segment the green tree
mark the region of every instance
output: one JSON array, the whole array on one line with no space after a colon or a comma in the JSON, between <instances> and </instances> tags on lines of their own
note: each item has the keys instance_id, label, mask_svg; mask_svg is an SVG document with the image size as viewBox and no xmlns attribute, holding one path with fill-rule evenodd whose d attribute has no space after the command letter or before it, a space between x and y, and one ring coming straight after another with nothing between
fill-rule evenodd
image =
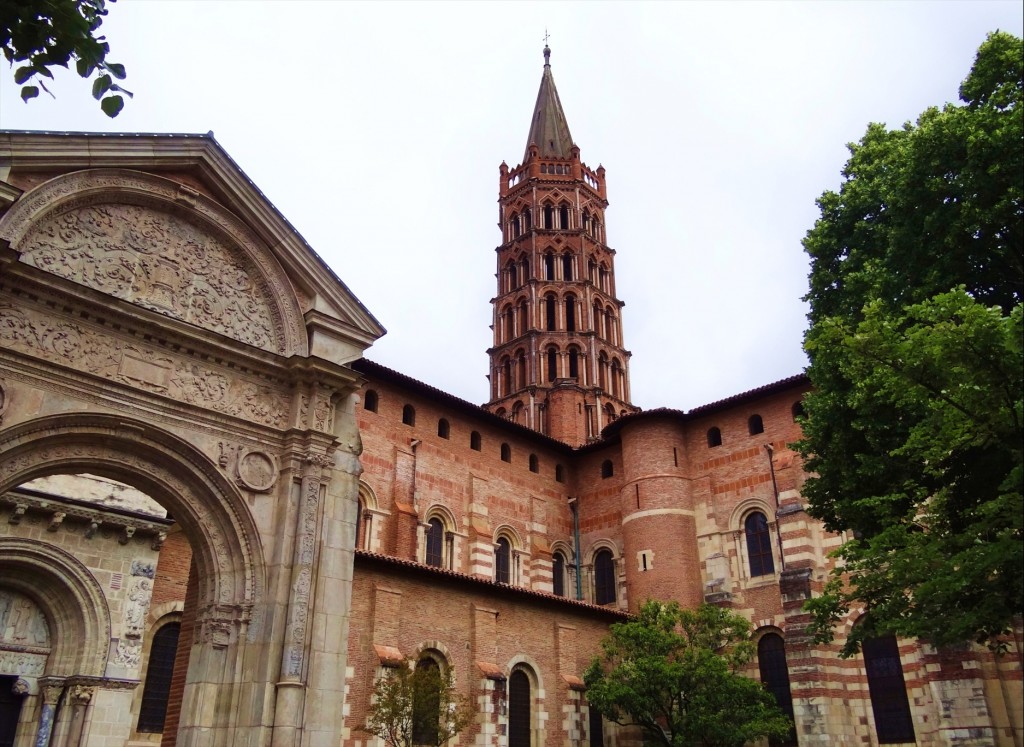
<instances>
[{"instance_id":1,"label":"green tree","mask_svg":"<svg viewBox=\"0 0 1024 747\"><path fill-rule=\"evenodd\" d=\"M74 59L77 73L84 79L93 78L92 92L107 116L116 117L125 104L122 95L133 95L114 81L126 78L124 66L107 60L109 45L98 31L107 12L105 0L0 0L0 48L13 69L15 82L22 86L21 97L26 102L39 95L40 88L48 92L44 79L53 77L52 68L56 66L67 68Z\"/></svg>"},{"instance_id":2,"label":"green tree","mask_svg":"<svg viewBox=\"0 0 1024 747\"><path fill-rule=\"evenodd\" d=\"M439 747L457 735L472 721L473 711L469 700L455 689L453 669L423 664L423 659L417 666L410 660L390 669L375 683L372 700L365 724L361 730L383 739L393 747L410 747L427 744Z\"/></svg>"},{"instance_id":3,"label":"green tree","mask_svg":"<svg viewBox=\"0 0 1024 747\"><path fill-rule=\"evenodd\" d=\"M647 601L635 619L611 625L610 634L602 642L603 655L595 659L584 674L588 702L606 718L620 725L641 727L646 740L669 747L700 745L707 747L737 747L762 737L785 738L793 725L781 712L772 696L759 682L738 673L752 660L755 652L746 618L707 604L695 610L683 610L678 604Z\"/></svg>"},{"instance_id":4,"label":"green tree","mask_svg":"<svg viewBox=\"0 0 1024 747\"><path fill-rule=\"evenodd\" d=\"M960 88L961 104L926 110L915 123L893 131L875 123L851 150L840 192L826 192L819 201L821 216L803 243L811 259L809 329L804 340L813 390L805 400L804 437L798 445L810 475L803 489L809 511L833 531L848 531L851 538L835 553L840 560L823 595L808 603L817 640L830 640L833 626L855 603L871 612L849 637L843 653L854 654L863 638L891 634L925 638L939 645L970 640L996 644L1021 613L1024 596L1022 577L1022 457L1021 304L1024 287L1024 118L1024 44L1011 34L993 33L980 48L972 70Z\"/></svg>"}]
</instances>

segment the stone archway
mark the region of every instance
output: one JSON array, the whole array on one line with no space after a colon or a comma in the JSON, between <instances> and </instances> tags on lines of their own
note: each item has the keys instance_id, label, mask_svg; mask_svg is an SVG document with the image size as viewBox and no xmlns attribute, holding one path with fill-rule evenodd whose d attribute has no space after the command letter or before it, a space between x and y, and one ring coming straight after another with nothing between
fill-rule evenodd
<instances>
[{"instance_id":1,"label":"stone archway","mask_svg":"<svg viewBox=\"0 0 1024 747\"><path fill-rule=\"evenodd\" d=\"M103 555L79 543L112 606L111 652L123 622L140 650L141 628L123 613L132 599L128 586L113 589L117 575L137 593L152 577L137 576L134 546L161 545L172 522L105 507L84 509L72 496L43 497L27 482L55 474L125 483L168 508L194 552L190 582L180 596L195 600L195 626L177 736L181 745L307 745L336 743L341 734L354 520L361 449L353 402L361 377L349 366L384 330L210 137L7 134L0 142L0 395L0 513L0 536L29 536L57 546L109 522ZM117 740L90 715L82 734L84 745L113 745ZM121 667L125 689L139 684L139 665ZM93 714L104 711L95 700L84 706ZM158 547L148 547L147 568Z\"/></svg>"},{"instance_id":2,"label":"stone archway","mask_svg":"<svg viewBox=\"0 0 1024 747\"><path fill-rule=\"evenodd\" d=\"M175 516L192 545L199 584L195 634L192 648L187 703L236 701L240 689L260 684L239 682L237 673L258 654L263 614L254 614L263 600L266 573L256 527L240 493L205 456L179 438L153 426L121 417L98 414L74 414L38 418L0 432L0 493L40 476L85 471L130 484L157 500ZM116 688L125 641L112 638L110 617L95 579L73 558L48 544L13 538L0 538L0 560L13 569L16 565L52 603L45 607L57 630L47 676L67 683ZM238 714L216 709L182 708L180 734L185 743L201 742L230 743L245 733L246 724L239 723Z\"/></svg>"}]
</instances>

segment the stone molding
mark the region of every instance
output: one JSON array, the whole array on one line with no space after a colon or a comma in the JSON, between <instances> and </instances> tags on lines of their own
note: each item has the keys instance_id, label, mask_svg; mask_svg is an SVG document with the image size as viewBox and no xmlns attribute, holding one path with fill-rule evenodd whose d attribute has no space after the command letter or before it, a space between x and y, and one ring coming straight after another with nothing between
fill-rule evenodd
<instances>
[{"instance_id":1,"label":"stone molding","mask_svg":"<svg viewBox=\"0 0 1024 747\"><path fill-rule=\"evenodd\" d=\"M160 313L210 329L237 340L286 356L308 354L307 336L294 288L276 258L249 228L216 202L177 182L138 171L108 168L73 172L51 179L21 196L0 220L0 236L21 254L21 261Z\"/></svg>"}]
</instances>

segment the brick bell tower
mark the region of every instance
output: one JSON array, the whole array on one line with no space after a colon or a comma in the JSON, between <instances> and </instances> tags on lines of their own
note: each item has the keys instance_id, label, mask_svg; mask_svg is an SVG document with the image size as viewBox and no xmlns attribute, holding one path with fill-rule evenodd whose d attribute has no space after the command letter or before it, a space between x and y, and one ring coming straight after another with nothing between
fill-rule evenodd
<instances>
[{"instance_id":1,"label":"brick bell tower","mask_svg":"<svg viewBox=\"0 0 1024 747\"><path fill-rule=\"evenodd\" d=\"M615 295L614 264L615 251L606 244L605 213L607 205L604 167L592 170L580 161L580 149L574 144L550 69L550 48L545 45L543 73L522 164L512 169L503 162L499 168L499 223L503 241L497 248L497 295L492 299L494 344L489 350L491 395L487 410L577 447L597 437L603 427L619 416L637 410L630 402L628 363L631 354L624 348L621 317L623 304Z\"/></svg>"}]
</instances>

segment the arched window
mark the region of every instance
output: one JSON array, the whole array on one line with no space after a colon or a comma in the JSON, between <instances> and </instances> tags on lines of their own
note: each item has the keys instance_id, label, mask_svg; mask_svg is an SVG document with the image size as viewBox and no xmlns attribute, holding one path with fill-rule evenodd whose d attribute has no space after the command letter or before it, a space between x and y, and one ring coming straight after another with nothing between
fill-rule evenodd
<instances>
[{"instance_id":1,"label":"arched window","mask_svg":"<svg viewBox=\"0 0 1024 747\"><path fill-rule=\"evenodd\" d=\"M744 525L748 554L748 558L751 578L774 573L774 566L771 537L767 519L762 512L753 512L747 516Z\"/></svg>"},{"instance_id":2,"label":"arched window","mask_svg":"<svg viewBox=\"0 0 1024 747\"><path fill-rule=\"evenodd\" d=\"M137 732L148 733L159 733L163 732L181 624L174 622L162 626L155 634L151 644L142 699L137 727Z\"/></svg>"},{"instance_id":3,"label":"arched window","mask_svg":"<svg viewBox=\"0 0 1024 747\"><path fill-rule=\"evenodd\" d=\"M444 526L440 518L434 517L429 520L426 532L426 546L425 561L427 565L438 567L443 566Z\"/></svg>"},{"instance_id":4,"label":"arched window","mask_svg":"<svg viewBox=\"0 0 1024 747\"><path fill-rule=\"evenodd\" d=\"M572 255L568 253L562 254L562 260L563 280L570 281L573 279L573 266Z\"/></svg>"},{"instance_id":5,"label":"arched window","mask_svg":"<svg viewBox=\"0 0 1024 747\"><path fill-rule=\"evenodd\" d=\"M504 336L503 338L505 342L512 340L515 335L515 316L511 307L505 307L502 313L502 318L504 322L503 329Z\"/></svg>"},{"instance_id":6,"label":"arched window","mask_svg":"<svg viewBox=\"0 0 1024 747\"><path fill-rule=\"evenodd\" d=\"M511 291L517 286L516 277L516 269L514 263L510 260L505 268L505 275L506 281L505 283L506 291Z\"/></svg>"},{"instance_id":7,"label":"arched window","mask_svg":"<svg viewBox=\"0 0 1024 747\"><path fill-rule=\"evenodd\" d=\"M557 376L557 351L554 347L548 349L547 354L547 381L554 381Z\"/></svg>"},{"instance_id":8,"label":"arched window","mask_svg":"<svg viewBox=\"0 0 1024 747\"><path fill-rule=\"evenodd\" d=\"M604 747L603 728L603 720L601 714L593 706L589 706L589 738L588 743L589 747Z\"/></svg>"},{"instance_id":9,"label":"arched window","mask_svg":"<svg viewBox=\"0 0 1024 747\"><path fill-rule=\"evenodd\" d=\"M438 421L437 434L440 438L446 439L450 439L450 426L449 422L444 418L442 418Z\"/></svg>"},{"instance_id":10,"label":"arched window","mask_svg":"<svg viewBox=\"0 0 1024 747\"><path fill-rule=\"evenodd\" d=\"M613 476L614 472L613 462L610 460L603 460L601 467L601 478L608 478Z\"/></svg>"},{"instance_id":11,"label":"arched window","mask_svg":"<svg viewBox=\"0 0 1024 747\"><path fill-rule=\"evenodd\" d=\"M514 238L520 237L521 229L519 222L519 218L517 214L513 214L510 220L512 228L512 234Z\"/></svg>"},{"instance_id":12,"label":"arched window","mask_svg":"<svg viewBox=\"0 0 1024 747\"><path fill-rule=\"evenodd\" d=\"M555 478L556 482L563 483L565 482L564 469L563 465L559 464L555 464Z\"/></svg>"},{"instance_id":13,"label":"arched window","mask_svg":"<svg viewBox=\"0 0 1024 747\"><path fill-rule=\"evenodd\" d=\"M413 743L419 745L438 745L440 718L440 698L441 676L439 664L432 657L424 656L416 664L415 677L418 685L413 690Z\"/></svg>"},{"instance_id":14,"label":"arched window","mask_svg":"<svg viewBox=\"0 0 1024 747\"><path fill-rule=\"evenodd\" d=\"M503 395L511 394L512 386L511 363L510 359L506 357L502 361L500 389Z\"/></svg>"},{"instance_id":15,"label":"arched window","mask_svg":"<svg viewBox=\"0 0 1024 747\"><path fill-rule=\"evenodd\" d=\"M511 546L509 540L504 537L500 537L497 542L495 550L495 581L499 583L506 584L510 584L511 556Z\"/></svg>"},{"instance_id":16,"label":"arched window","mask_svg":"<svg viewBox=\"0 0 1024 747\"><path fill-rule=\"evenodd\" d=\"M526 231L532 229L532 214L530 209L527 208L524 210L523 217Z\"/></svg>"},{"instance_id":17,"label":"arched window","mask_svg":"<svg viewBox=\"0 0 1024 747\"><path fill-rule=\"evenodd\" d=\"M590 217L589 211L585 208L582 214L582 227L585 232L589 229Z\"/></svg>"},{"instance_id":18,"label":"arched window","mask_svg":"<svg viewBox=\"0 0 1024 747\"><path fill-rule=\"evenodd\" d=\"M722 445L722 437L720 429L717 427L711 427L707 433L707 443L709 448L718 447Z\"/></svg>"},{"instance_id":19,"label":"arched window","mask_svg":"<svg viewBox=\"0 0 1024 747\"><path fill-rule=\"evenodd\" d=\"M532 719L532 698L530 681L528 675L520 669L512 671L509 681L508 728L508 747L531 747Z\"/></svg>"},{"instance_id":20,"label":"arched window","mask_svg":"<svg viewBox=\"0 0 1024 747\"><path fill-rule=\"evenodd\" d=\"M611 390L612 396L620 398L623 396L623 374L621 365L618 359L613 359L611 365L612 376L611 377Z\"/></svg>"},{"instance_id":21,"label":"arched window","mask_svg":"<svg viewBox=\"0 0 1024 747\"><path fill-rule=\"evenodd\" d=\"M799 422L800 419L805 417L805 411L803 406L802 401L797 401L799 402L794 403L791 410L792 416L794 422Z\"/></svg>"},{"instance_id":22,"label":"arched window","mask_svg":"<svg viewBox=\"0 0 1024 747\"><path fill-rule=\"evenodd\" d=\"M524 284L528 282L530 278L530 263L529 258L525 257L521 261L521 279Z\"/></svg>"},{"instance_id":23,"label":"arched window","mask_svg":"<svg viewBox=\"0 0 1024 747\"><path fill-rule=\"evenodd\" d=\"M554 294L548 294L545 298L546 331L554 331L556 328L556 298Z\"/></svg>"},{"instance_id":24,"label":"arched window","mask_svg":"<svg viewBox=\"0 0 1024 747\"><path fill-rule=\"evenodd\" d=\"M539 463L538 458L536 454L530 454L528 462L530 472L537 473L539 472Z\"/></svg>"},{"instance_id":25,"label":"arched window","mask_svg":"<svg viewBox=\"0 0 1024 747\"><path fill-rule=\"evenodd\" d=\"M565 298L565 307L566 329L570 332L574 332L576 328L575 321L575 312L576 300L574 296L570 295Z\"/></svg>"},{"instance_id":26,"label":"arched window","mask_svg":"<svg viewBox=\"0 0 1024 747\"><path fill-rule=\"evenodd\" d=\"M355 521L355 549L364 549L362 545L363 536L364 532L362 528L363 515L364 507L361 499L357 499L357 509Z\"/></svg>"},{"instance_id":27,"label":"arched window","mask_svg":"<svg viewBox=\"0 0 1024 747\"><path fill-rule=\"evenodd\" d=\"M601 605L612 603L616 601L616 596L614 564L614 559L612 554L609 550L600 550L595 556L594 565L595 603Z\"/></svg>"},{"instance_id":28,"label":"arched window","mask_svg":"<svg viewBox=\"0 0 1024 747\"><path fill-rule=\"evenodd\" d=\"M897 642L894 636L864 640L862 648L878 743L882 744L915 742L915 734Z\"/></svg>"},{"instance_id":29,"label":"arched window","mask_svg":"<svg viewBox=\"0 0 1024 747\"><path fill-rule=\"evenodd\" d=\"M763 420L760 415L756 414L750 417L748 421L748 430L750 435L756 435L764 432Z\"/></svg>"},{"instance_id":30,"label":"arched window","mask_svg":"<svg viewBox=\"0 0 1024 747\"><path fill-rule=\"evenodd\" d=\"M569 353L569 377L576 379L579 375L579 367L578 363L579 359L579 354L576 348L570 348Z\"/></svg>"},{"instance_id":31,"label":"arched window","mask_svg":"<svg viewBox=\"0 0 1024 747\"><path fill-rule=\"evenodd\" d=\"M476 431L472 431L470 435L470 448L477 451L480 451L482 447L481 443L482 441L480 433Z\"/></svg>"},{"instance_id":32,"label":"arched window","mask_svg":"<svg viewBox=\"0 0 1024 747\"><path fill-rule=\"evenodd\" d=\"M565 597L565 581L566 561L564 555L560 552L555 552L552 559L553 593L558 596Z\"/></svg>"},{"instance_id":33,"label":"arched window","mask_svg":"<svg viewBox=\"0 0 1024 747\"><path fill-rule=\"evenodd\" d=\"M413 426L415 425L415 410L413 406L407 404L403 407L402 422L404 425Z\"/></svg>"},{"instance_id":34,"label":"arched window","mask_svg":"<svg viewBox=\"0 0 1024 747\"><path fill-rule=\"evenodd\" d=\"M766 633L758 642L758 664L761 681L767 690L772 693L780 710L793 722L794 712L784 642L780 635L773 633ZM783 741L771 741L772 745L786 746L797 745L795 726L791 726L791 734Z\"/></svg>"},{"instance_id":35,"label":"arched window","mask_svg":"<svg viewBox=\"0 0 1024 747\"><path fill-rule=\"evenodd\" d=\"M500 456L502 461L506 462L511 463L511 449L508 443L502 443L500 447Z\"/></svg>"},{"instance_id":36,"label":"arched window","mask_svg":"<svg viewBox=\"0 0 1024 747\"><path fill-rule=\"evenodd\" d=\"M546 204L543 208L543 225L544 229L550 230L553 228L554 218L554 212L552 206Z\"/></svg>"},{"instance_id":37,"label":"arched window","mask_svg":"<svg viewBox=\"0 0 1024 747\"><path fill-rule=\"evenodd\" d=\"M524 350L520 351L517 358L517 377L519 390L527 387L527 362Z\"/></svg>"},{"instance_id":38,"label":"arched window","mask_svg":"<svg viewBox=\"0 0 1024 747\"><path fill-rule=\"evenodd\" d=\"M555 279L555 270L554 257L553 253L549 252L544 255L545 279L550 281Z\"/></svg>"},{"instance_id":39,"label":"arched window","mask_svg":"<svg viewBox=\"0 0 1024 747\"><path fill-rule=\"evenodd\" d=\"M364 397L364 409L376 413L378 410L378 395L376 391L371 389L366 391Z\"/></svg>"},{"instance_id":40,"label":"arched window","mask_svg":"<svg viewBox=\"0 0 1024 747\"><path fill-rule=\"evenodd\" d=\"M602 351L599 356L599 365L598 369L599 379L599 387L604 391L608 391L608 374L609 362L606 354Z\"/></svg>"},{"instance_id":41,"label":"arched window","mask_svg":"<svg viewBox=\"0 0 1024 747\"><path fill-rule=\"evenodd\" d=\"M569 209L567 205L562 205L559 210L560 224L560 229L566 230L570 228Z\"/></svg>"}]
</instances>

